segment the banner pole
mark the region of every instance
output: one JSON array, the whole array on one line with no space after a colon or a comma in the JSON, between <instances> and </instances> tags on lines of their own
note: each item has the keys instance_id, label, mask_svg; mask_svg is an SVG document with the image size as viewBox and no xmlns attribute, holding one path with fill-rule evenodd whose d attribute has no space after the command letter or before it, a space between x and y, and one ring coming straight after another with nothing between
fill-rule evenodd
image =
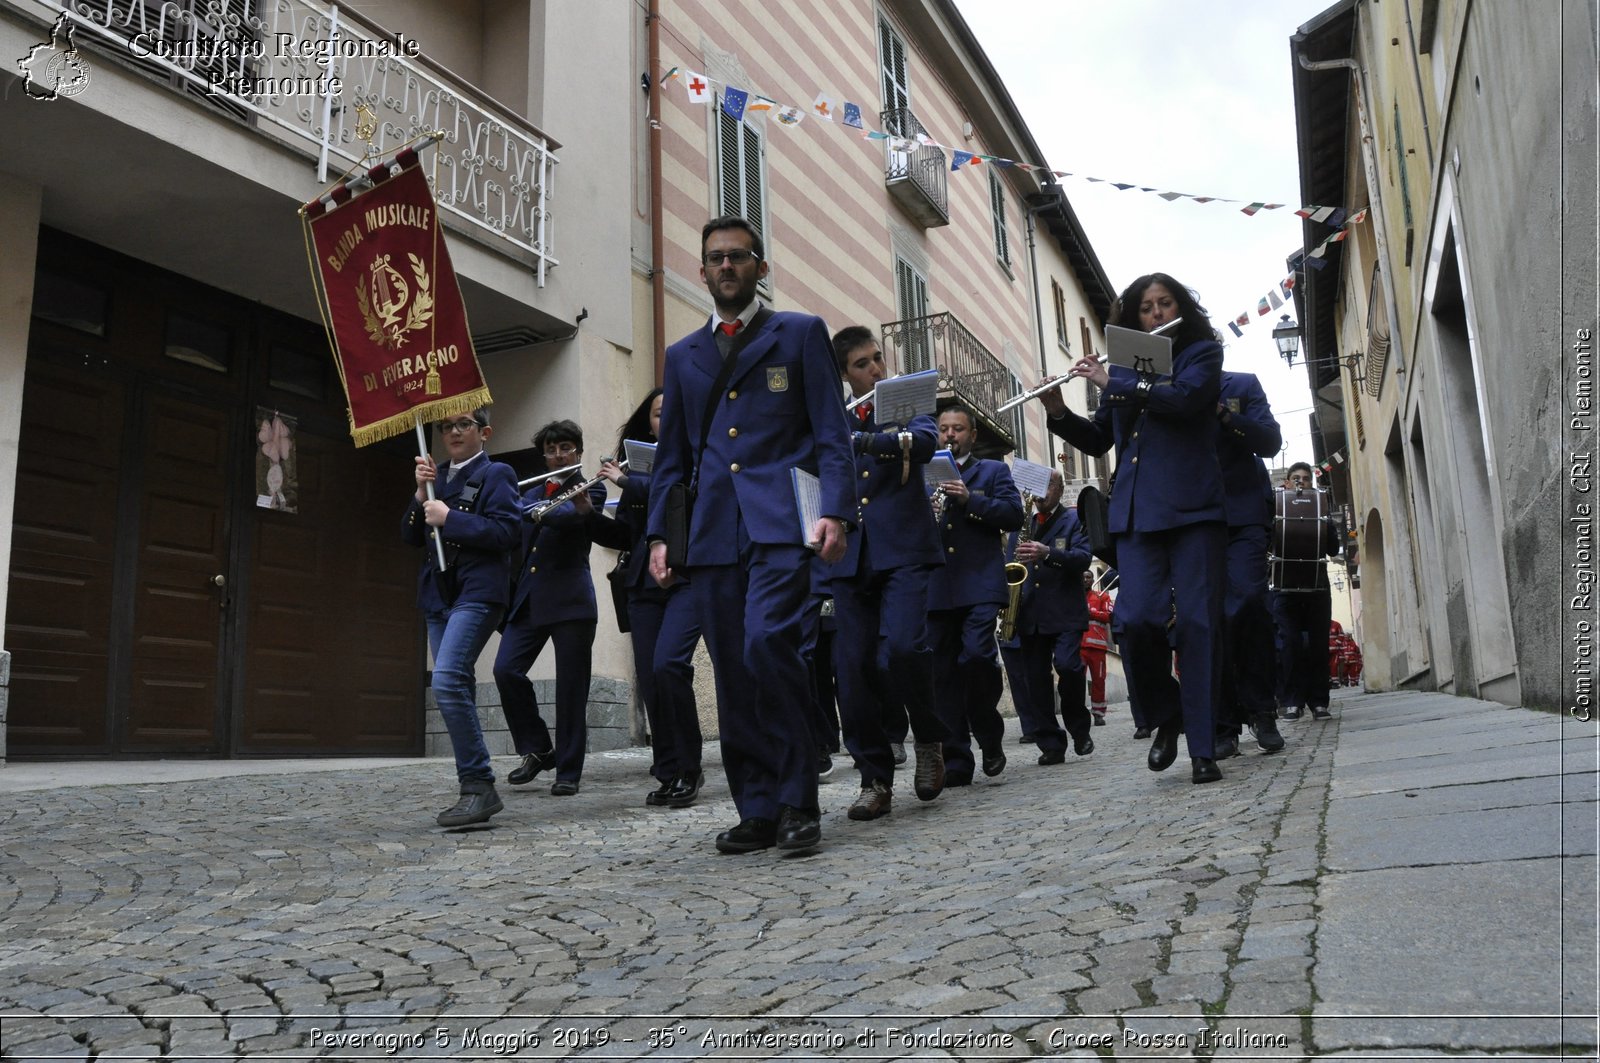
<instances>
[{"instance_id":1,"label":"banner pole","mask_svg":"<svg viewBox=\"0 0 1600 1063\"><path fill-rule=\"evenodd\" d=\"M439 528L431 529L438 567L441 573L447 571L442 542L442 534ZM419 454L424 457L431 457L427 444L420 415L415 420L415 431L419 447ZM433 480L425 484L427 498L430 502L436 500Z\"/></svg>"}]
</instances>

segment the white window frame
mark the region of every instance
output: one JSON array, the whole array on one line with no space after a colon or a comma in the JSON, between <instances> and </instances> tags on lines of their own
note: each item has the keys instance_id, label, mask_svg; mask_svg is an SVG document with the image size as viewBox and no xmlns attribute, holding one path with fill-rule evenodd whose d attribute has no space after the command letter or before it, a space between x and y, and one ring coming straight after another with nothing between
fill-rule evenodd
<instances>
[{"instance_id":1,"label":"white window frame","mask_svg":"<svg viewBox=\"0 0 1600 1063\"><path fill-rule=\"evenodd\" d=\"M715 168L712 184L717 216L738 216L750 221L760 235L764 250L770 253L771 245L768 223L768 188L765 131L746 119L736 122L722 110L721 92L712 96L712 120ZM738 176L737 187L738 203L730 202L724 178L729 162L730 148ZM757 287L762 296L771 298L770 273ZM752 176L756 201L752 218L749 200L752 186ZM753 172L749 155L755 153ZM730 145L729 133L736 135Z\"/></svg>"}]
</instances>

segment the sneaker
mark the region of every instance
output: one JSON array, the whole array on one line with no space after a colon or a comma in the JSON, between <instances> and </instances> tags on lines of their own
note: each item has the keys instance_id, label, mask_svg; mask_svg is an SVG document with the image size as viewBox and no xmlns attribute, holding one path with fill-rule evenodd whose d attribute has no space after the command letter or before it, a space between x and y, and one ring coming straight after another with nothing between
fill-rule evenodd
<instances>
[{"instance_id":1,"label":"sneaker","mask_svg":"<svg viewBox=\"0 0 1600 1063\"><path fill-rule=\"evenodd\" d=\"M520 766L507 774L507 782L512 785L524 785L533 781L541 772L554 766L555 762L554 750L541 753L524 755Z\"/></svg>"},{"instance_id":2,"label":"sneaker","mask_svg":"<svg viewBox=\"0 0 1600 1063\"><path fill-rule=\"evenodd\" d=\"M1277 728L1275 719L1268 713L1262 713L1254 724L1249 725L1250 732L1257 742L1263 753L1271 753L1280 751L1285 748L1285 741Z\"/></svg>"},{"instance_id":3,"label":"sneaker","mask_svg":"<svg viewBox=\"0 0 1600 1063\"><path fill-rule=\"evenodd\" d=\"M894 765L899 766L905 764L907 760L907 753L903 742L893 742L890 747Z\"/></svg>"},{"instance_id":4,"label":"sneaker","mask_svg":"<svg viewBox=\"0 0 1600 1063\"><path fill-rule=\"evenodd\" d=\"M931 801L941 793L945 785L946 777L944 756L941 743L913 743L916 756L915 779L915 793L920 800Z\"/></svg>"},{"instance_id":5,"label":"sneaker","mask_svg":"<svg viewBox=\"0 0 1600 1063\"><path fill-rule=\"evenodd\" d=\"M819 754L817 765L817 774L819 782L828 780L832 775L834 771L834 764L831 755L825 752Z\"/></svg>"},{"instance_id":6,"label":"sneaker","mask_svg":"<svg viewBox=\"0 0 1600 1063\"><path fill-rule=\"evenodd\" d=\"M1313 706L1310 711L1313 718L1319 720L1324 720L1331 719L1333 714L1326 706Z\"/></svg>"},{"instance_id":7,"label":"sneaker","mask_svg":"<svg viewBox=\"0 0 1600 1063\"><path fill-rule=\"evenodd\" d=\"M1302 709L1298 706L1285 708L1280 713L1280 718L1288 720L1297 720L1301 718L1302 714Z\"/></svg>"},{"instance_id":8,"label":"sneaker","mask_svg":"<svg viewBox=\"0 0 1600 1063\"><path fill-rule=\"evenodd\" d=\"M503 803L498 796L492 781L472 781L462 781L460 798L457 803L437 816L436 821L441 827L452 828L485 822L493 815L503 809Z\"/></svg>"},{"instance_id":9,"label":"sneaker","mask_svg":"<svg viewBox=\"0 0 1600 1063\"><path fill-rule=\"evenodd\" d=\"M892 791L889 783L883 780L875 780L863 786L857 798L850 806L847 813L848 819L860 821L876 819L891 812Z\"/></svg>"},{"instance_id":10,"label":"sneaker","mask_svg":"<svg viewBox=\"0 0 1600 1063\"><path fill-rule=\"evenodd\" d=\"M1237 737L1230 733L1221 733L1214 736L1214 755L1213 760L1219 760L1231 758L1239 754Z\"/></svg>"}]
</instances>

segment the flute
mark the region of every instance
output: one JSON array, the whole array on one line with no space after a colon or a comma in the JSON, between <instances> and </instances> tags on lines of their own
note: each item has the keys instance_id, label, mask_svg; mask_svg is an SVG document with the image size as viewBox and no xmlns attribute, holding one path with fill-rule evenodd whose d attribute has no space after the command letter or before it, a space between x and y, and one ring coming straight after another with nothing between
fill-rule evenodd
<instances>
[{"instance_id":1,"label":"flute","mask_svg":"<svg viewBox=\"0 0 1600 1063\"><path fill-rule=\"evenodd\" d=\"M996 408L996 413L1003 413L1029 399L1042 394L1067 382L1071 376L1070 372L1061 374L1047 379L1032 389L1009 400Z\"/></svg>"},{"instance_id":2,"label":"flute","mask_svg":"<svg viewBox=\"0 0 1600 1063\"><path fill-rule=\"evenodd\" d=\"M519 489L537 484L553 478L563 477L575 471L581 471L582 465L579 463L560 469L518 481L517 485Z\"/></svg>"}]
</instances>

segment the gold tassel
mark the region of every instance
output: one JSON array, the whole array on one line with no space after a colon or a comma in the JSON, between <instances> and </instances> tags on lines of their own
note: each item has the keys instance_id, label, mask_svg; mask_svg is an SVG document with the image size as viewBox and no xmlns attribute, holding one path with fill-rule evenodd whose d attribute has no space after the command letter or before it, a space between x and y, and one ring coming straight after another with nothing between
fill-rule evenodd
<instances>
[{"instance_id":1,"label":"gold tassel","mask_svg":"<svg viewBox=\"0 0 1600 1063\"><path fill-rule=\"evenodd\" d=\"M442 388L440 375L436 367L431 367L426 375L424 391L426 395L432 396L442 394Z\"/></svg>"}]
</instances>

